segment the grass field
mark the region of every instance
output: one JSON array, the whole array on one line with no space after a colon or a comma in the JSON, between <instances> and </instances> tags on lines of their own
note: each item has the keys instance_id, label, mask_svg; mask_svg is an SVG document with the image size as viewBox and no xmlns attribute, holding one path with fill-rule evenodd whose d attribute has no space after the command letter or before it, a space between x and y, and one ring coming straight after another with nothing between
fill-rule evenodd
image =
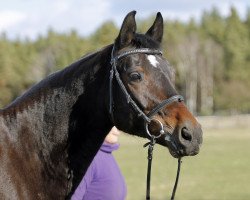
<instances>
[{"instance_id":1,"label":"grass field","mask_svg":"<svg viewBox=\"0 0 250 200\"><path fill-rule=\"evenodd\" d=\"M183 161L179 184L176 195L176 200L250 200L250 128L229 128L231 129L207 130L203 130L204 134L204 139L202 148L200 154L194 157L185 157ZM121 146L119 151L115 152L115 156L125 177L127 185L128 193L127 200L145 200L147 160L147 149L143 149L143 144L147 141L136 137L123 135L120 140ZM151 200L166 200L170 198L175 178L177 166L177 160L171 157L166 148L156 145L154 153L152 172L151 195Z\"/></svg>"}]
</instances>

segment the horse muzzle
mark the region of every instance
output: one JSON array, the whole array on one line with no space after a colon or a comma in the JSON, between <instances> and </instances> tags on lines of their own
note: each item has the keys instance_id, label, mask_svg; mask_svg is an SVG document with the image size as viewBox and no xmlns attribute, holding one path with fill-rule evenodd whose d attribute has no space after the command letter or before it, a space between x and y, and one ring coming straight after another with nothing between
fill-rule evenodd
<instances>
[{"instance_id":1,"label":"horse muzzle","mask_svg":"<svg viewBox=\"0 0 250 200\"><path fill-rule=\"evenodd\" d=\"M202 130L200 125L198 123L198 125L194 127L187 123L179 127L177 127L172 134L169 133L165 131L166 133L164 138L165 142L169 149L170 153L173 157L177 158L185 156L193 156L198 154L202 143Z\"/></svg>"},{"instance_id":2,"label":"horse muzzle","mask_svg":"<svg viewBox=\"0 0 250 200\"><path fill-rule=\"evenodd\" d=\"M191 121L187 121L178 125L173 129L169 129L168 126L164 125L163 124L160 120L156 119L152 119L151 123L150 124L146 124L146 131L150 138L154 137L157 143L158 143L164 146L167 146L169 150L171 155L176 158L182 157L185 156L193 156L199 153L200 148L202 143L202 130L200 125L197 121L194 125Z\"/></svg>"}]
</instances>

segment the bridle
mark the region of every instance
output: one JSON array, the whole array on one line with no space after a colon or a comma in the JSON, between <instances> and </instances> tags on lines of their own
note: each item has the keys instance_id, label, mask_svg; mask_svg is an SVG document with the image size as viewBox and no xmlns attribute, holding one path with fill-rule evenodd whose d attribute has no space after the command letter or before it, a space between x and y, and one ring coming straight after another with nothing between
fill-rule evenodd
<instances>
[{"instance_id":1,"label":"bridle","mask_svg":"<svg viewBox=\"0 0 250 200\"><path fill-rule=\"evenodd\" d=\"M150 142L146 143L143 147L149 146L148 151L148 164L147 177L147 181L146 200L150 200L150 185L151 169L153 150L154 145L157 139L158 138L165 134L165 140L171 143L173 147L177 148L174 141L173 141L170 133L164 131L163 124L158 120L153 118L154 114L155 115L165 107L170 104L174 102L181 102L185 99L180 95L175 95L171 97L164 100L153 108L147 115L141 109L131 97L123 83L120 77L120 75L117 69L117 62L121 59L127 56L134 54L162 55L162 51L155 49L143 48L126 51L120 54L115 55L115 44L112 49L111 58L111 67L109 81L109 112L112 120L114 123L114 119L113 106L114 106L113 99L113 80L115 75L116 80L122 91L126 97L127 103L130 104L138 115L138 117L142 117L144 121L146 131L150 138ZM153 121L159 123L161 129L156 136L151 134L148 128L149 124ZM179 177L181 158L178 158L178 167L176 179L171 199L172 200L174 199L175 193L177 186Z\"/></svg>"}]
</instances>

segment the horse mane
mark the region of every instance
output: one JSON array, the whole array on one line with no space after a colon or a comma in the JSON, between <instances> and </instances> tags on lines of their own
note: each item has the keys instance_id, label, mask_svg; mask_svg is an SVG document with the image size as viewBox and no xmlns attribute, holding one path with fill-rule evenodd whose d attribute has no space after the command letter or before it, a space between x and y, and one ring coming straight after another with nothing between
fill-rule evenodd
<instances>
[{"instance_id":1,"label":"horse mane","mask_svg":"<svg viewBox=\"0 0 250 200\"><path fill-rule=\"evenodd\" d=\"M112 45L108 45L99 50L95 52L84 55L84 56L63 69L53 73L49 75L39 82L34 84L32 87L25 91L22 95L18 97L12 102L4 108L0 110L0 115L11 114L11 115L17 112L21 112L35 103L41 101L42 98L46 99L47 94L54 89L61 88L68 90L72 89L72 84L75 79L83 78L83 82L89 78L88 77L94 74L91 74L92 67L96 65L96 61L100 60L100 57L106 57L108 52Z\"/></svg>"}]
</instances>

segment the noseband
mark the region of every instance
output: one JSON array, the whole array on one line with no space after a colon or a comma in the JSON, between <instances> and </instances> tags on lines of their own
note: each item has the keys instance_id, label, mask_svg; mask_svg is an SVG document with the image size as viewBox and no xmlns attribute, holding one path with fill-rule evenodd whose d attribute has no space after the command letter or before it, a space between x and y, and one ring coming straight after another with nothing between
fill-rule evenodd
<instances>
[{"instance_id":1,"label":"noseband","mask_svg":"<svg viewBox=\"0 0 250 200\"><path fill-rule=\"evenodd\" d=\"M170 104L174 102L181 102L185 99L180 95L175 95L171 97L164 100L153 108L147 115L141 109L131 97L123 83L120 77L120 75L117 69L117 62L121 59L127 56L134 54L160 55L162 55L162 52L160 50L144 48L136 49L124 52L114 56L115 46L114 44L112 51L111 56L111 66L109 84L109 112L112 120L114 123L114 119L113 106L114 106L113 99L113 80L115 75L116 80L122 91L126 97L127 103L131 105L139 117L143 117L145 125L145 129L147 133L150 137L150 142L146 143L143 147L149 146L148 151L148 165L147 180L147 184L146 199L149 200L150 198L150 185L151 167L153 151L153 148L157 138L158 138L165 134L165 140L171 143L176 149L177 147L171 139L171 134L165 132L162 123L158 120L154 119L153 116L155 115L165 107ZM153 121L157 121L160 125L160 129L159 134L155 136L151 134L148 128L149 124ZM178 182L180 167L181 160L179 157L178 162L178 167L175 185L172 194L171 200L173 200Z\"/></svg>"}]
</instances>

